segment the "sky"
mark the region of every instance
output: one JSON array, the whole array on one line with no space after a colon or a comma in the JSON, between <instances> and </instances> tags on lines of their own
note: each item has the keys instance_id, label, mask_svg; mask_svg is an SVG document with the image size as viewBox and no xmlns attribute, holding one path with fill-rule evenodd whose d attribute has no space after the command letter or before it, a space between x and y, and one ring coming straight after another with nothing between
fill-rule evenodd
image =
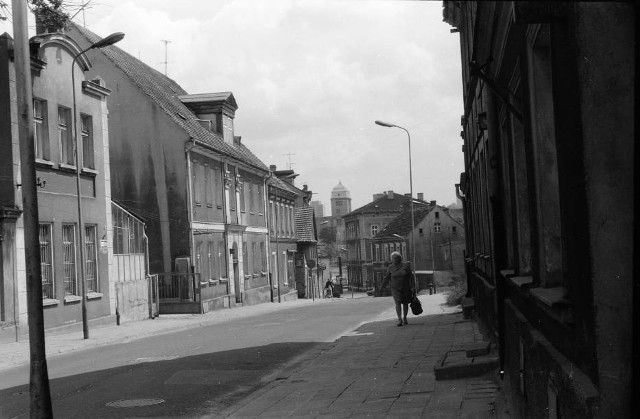
<instances>
[{"instance_id":1,"label":"sky","mask_svg":"<svg viewBox=\"0 0 640 419\"><path fill-rule=\"evenodd\" d=\"M101 36L123 31L126 37L117 46L164 73L192 94L231 91L238 102L234 132L267 166L275 164L280 169L292 169L297 173L296 186L306 185L314 192L313 199L323 202L326 216L330 211L330 191L340 182L350 190L353 210L370 202L374 194L392 190L397 193L410 193L409 143L411 147L411 169L414 197L421 191L425 199L448 205L456 201L455 186L464 168L459 116L463 113L459 37L442 19L442 2L389 0L95 0L73 19ZM374 125L376 119L404 127L410 132L410 142L405 130ZM12 33L10 21L0 22L0 32Z\"/></svg>"}]
</instances>

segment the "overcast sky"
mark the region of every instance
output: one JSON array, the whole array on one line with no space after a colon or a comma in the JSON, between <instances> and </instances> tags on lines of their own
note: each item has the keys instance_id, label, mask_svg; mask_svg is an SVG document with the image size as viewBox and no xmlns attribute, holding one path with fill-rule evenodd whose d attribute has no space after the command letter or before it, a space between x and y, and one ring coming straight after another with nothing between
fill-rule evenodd
<instances>
[{"instance_id":1,"label":"overcast sky","mask_svg":"<svg viewBox=\"0 0 640 419\"><path fill-rule=\"evenodd\" d=\"M168 75L190 93L232 91L238 103L235 125L237 136L267 165L276 164L280 170L292 167L299 175L295 186L306 184L323 204L328 216L331 189L341 181L351 192L353 209L370 202L373 194L388 190L409 193L408 141L405 131L373 125L377 119L406 127L411 135L414 196L423 191L425 198L446 206L456 201L454 185L463 169L459 116L463 114L459 39L442 20L442 2L387 0L268 0L94 0L90 9L73 19L103 37L119 30L127 35L118 46L161 72L165 71L165 43L167 39ZM10 23L0 23L0 32L11 32Z\"/></svg>"}]
</instances>

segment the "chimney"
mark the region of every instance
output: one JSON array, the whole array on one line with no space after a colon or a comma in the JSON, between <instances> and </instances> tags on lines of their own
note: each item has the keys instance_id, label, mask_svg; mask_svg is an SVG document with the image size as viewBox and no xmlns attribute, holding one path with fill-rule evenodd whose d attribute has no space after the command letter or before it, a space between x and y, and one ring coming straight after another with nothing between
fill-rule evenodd
<instances>
[{"instance_id":1,"label":"chimney","mask_svg":"<svg viewBox=\"0 0 640 419\"><path fill-rule=\"evenodd\" d=\"M383 197L385 195L382 193L378 194L374 194L373 196L373 199L374 201L379 199Z\"/></svg>"},{"instance_id":2,"label":"chimney","mask_svg":"<svg viewBox=\"0 0 640 419\"><path fill-rule=\"evenodd\" d=\"M411 194L409 193L405 193L404 196L410 198L411 196Z\"/></svg>"},{"instance_id":3,"label":"chimney","mask_svg":"<svg viewBox=\"0 0 640 419\"><path fill-rule=\"evenodd\" d=\"M302 190L304 191L308 191L308 186L309 185L305 184L304 183L303 188Z\"/></svg>"},{"instance_id":4,"label":"chimney","mask_svg":"<svg viewBox=\"0 0 640 419\"><path fill-rule=\"evenodd\" d=\"M417 195L417 198L422 201L424 201L424 194L421 192L420 191Z\"/></svg>"},{"instance_id":5,"label":"chimney","mask_svg":"<svg viewBox=\"0 0 640 419\"><path fill-rule=\"evenodd\" d=\"M277 168L277 166L275 165L270 165L270 167L269 167L271 172L275 172Z\"/></svg>"},{"instance_id":6,"label":"chimney","mask_svg":"<svg viewBox=\"0 0 640 419\"><path fill-rule=\"evenodd\" d=\"M436 200L431 200L430 203L431 206L435 206L436 204Z\"/></svg>"},{"instance_id":7,"label":"chimney","mask_svg":"<svg viewBox=\"0 0 640 419\"><path fill-rule=\"evenodd\" d=\"M392 191L388 191L387 194L387 198L390 199L394 199L394 192Z\"/></svg>"},{"instance_id":8,"label":"chimney","mask_svg":"<svg viewBox=\"0 0 640 419\"><path fill-rule=\"evenodd\" d=\"M241 136L234 136L234 145L240 145L241 143Z\"/></svg>"}]
</instances>

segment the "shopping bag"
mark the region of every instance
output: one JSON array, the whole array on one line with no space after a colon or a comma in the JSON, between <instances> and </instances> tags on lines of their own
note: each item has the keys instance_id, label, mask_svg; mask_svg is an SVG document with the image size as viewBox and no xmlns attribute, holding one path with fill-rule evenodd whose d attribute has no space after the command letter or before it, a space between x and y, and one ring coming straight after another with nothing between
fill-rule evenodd
<instances>
[{"instance_id":1,"label":"shopping bag","mask_svg":"<svg viewBox=\"0 0 640 419\"><path fill-rule=\"evenodd\" d=\"M418 315L422 313L423 311L422 306L420 301L416 295L414 295L410 305L411 310L414 315Z\"/></svg>"}]
</instances>

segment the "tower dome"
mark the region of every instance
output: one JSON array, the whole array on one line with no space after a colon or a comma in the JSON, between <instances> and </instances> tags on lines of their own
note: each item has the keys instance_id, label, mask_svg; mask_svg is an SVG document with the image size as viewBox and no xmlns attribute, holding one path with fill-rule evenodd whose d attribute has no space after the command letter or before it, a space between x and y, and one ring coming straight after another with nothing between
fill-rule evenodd
<instances>
[{"instance_id":1,"label":"tower dome","mask_svg":"<svg viewBox=\"0 0 640 419\"><path fill-rule=\"evenodd\" d=\"M350 192L340 181L333 189L331 193L331 199L350 199Z\"/></svg>"}]
</instances>

